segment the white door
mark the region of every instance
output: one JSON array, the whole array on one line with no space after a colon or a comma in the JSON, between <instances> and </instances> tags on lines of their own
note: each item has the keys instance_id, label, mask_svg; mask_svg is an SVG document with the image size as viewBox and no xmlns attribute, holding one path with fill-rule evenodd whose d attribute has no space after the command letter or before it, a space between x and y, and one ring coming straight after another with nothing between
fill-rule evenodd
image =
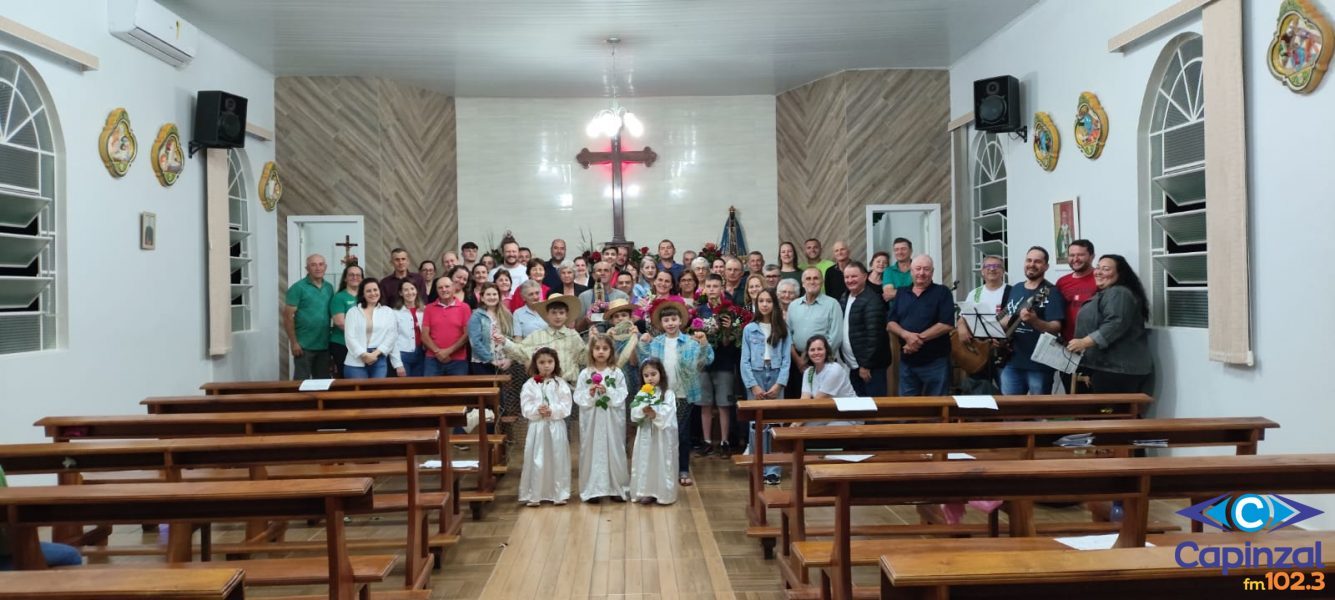
<instances>
[{"instance_id":1,"label":"white door","mask_svg":"<svg viewBox=\"0 0 1335 600\"><path fill-rule=\"evenodd\" d=\"M941 284L944 268L941 257L941 227L940 206L936 204L916 204L912 205L870 205L866 207L867 254L868 260L877 251L892 252L893 240L901 237L911 241L914 255L926 254L932 258L935 266L934 281Z\"/></svg>"},{"instance_id":2,"label":"white door","mask_svg":"<svg viewBox=\"0 0 1335 600\"><path fill-rule=\"evenodd\" d=\"M288 281L293 282L305 275L305 258L312 254L320 254L324 256L328 265L326 280L337 288L344 266L344 260L349 254L361 258L359 264L365 265L364 217L357 216L291 216L288 220Z\"/></svg>"}]
</instances>

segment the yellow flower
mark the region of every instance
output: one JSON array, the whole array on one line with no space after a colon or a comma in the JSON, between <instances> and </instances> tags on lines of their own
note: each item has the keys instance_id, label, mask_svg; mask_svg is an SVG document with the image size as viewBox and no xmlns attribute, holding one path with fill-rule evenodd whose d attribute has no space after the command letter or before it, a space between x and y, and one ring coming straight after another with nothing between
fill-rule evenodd
<instances>
[{"instance_id":1,"label":"yellow flower","mask_svg":"<svg viewBox=\"0 0 1335 600\"><path fill-rule=\"evenodd\" d=\"M641 392L647 394L654 394L654 387L649 384L644 384L641 388Z\"/></svg>"}]
</instances>

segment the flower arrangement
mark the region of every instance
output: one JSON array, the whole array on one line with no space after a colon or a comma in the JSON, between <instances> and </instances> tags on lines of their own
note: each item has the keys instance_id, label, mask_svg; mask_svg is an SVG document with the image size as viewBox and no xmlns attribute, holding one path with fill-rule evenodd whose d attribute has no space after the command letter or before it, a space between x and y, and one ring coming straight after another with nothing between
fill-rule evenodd
<instances>
[{"instance_id":1,"label":"flower arrangement","mask_svg":"<svg viewBox=\"0 0 1335 600\"><path fill-rule=\"evenodd\" d=\"M740 338L743 330L755 317L750 311L727 300L723 299L717 307L713 307L712 315L702 319L695 319L691 320L692 330L705 332L711 344L716 345L735 345Z\"/></svg>"},{"instance_id":2,"label":"flower arrangement","mask_svg":"<svg viewBox=\"0 0 1335 600\"><path fill-rule=\"evenodd\" d=\"M587 315L600 314L604 313L610 304L606 301L592 302L587 314Z\"/></svg>"},{"instance_id":3,"label":"flower arrangement","mask_svg":"<svg viewBox=\"0 0 1335 600\"><path fill-rule=\"evenodd\" d=\"M716 244L712 242L708 242L698 251L697 256L704 257L711 263L722 256L722 252Z\"/></svg>"},{"instance_id":4,"label":"flower arrangement","mask_svg":"<svg viewBox=\"0 0 1335 600\"><path fill-rule=\"evenodd\" d=\"M610 376L605 379L601 373L595 372L584 382L592 388L604 384L611 386L616 386L616 376ZM605 392L595 400L595 406L604 410L608 409L610 402L610 398Z\"/></svg>"}]
</instances>

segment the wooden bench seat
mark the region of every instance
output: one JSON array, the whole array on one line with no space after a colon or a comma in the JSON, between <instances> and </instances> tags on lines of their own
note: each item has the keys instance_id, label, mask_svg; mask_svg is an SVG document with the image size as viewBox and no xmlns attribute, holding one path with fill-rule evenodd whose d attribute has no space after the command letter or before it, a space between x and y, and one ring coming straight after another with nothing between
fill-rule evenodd
<instances>
[{"instance_id":1,"label":"wooden bench seat","mask_svg":"<svg viewBox=\"0 0 1335 600\"><path fill-rule=\"evenodd\" d=\"M213 562L183 562L162 564L161 568L171 570L207 570L221 567L241 569L245 574L245 585L255 587L327 584L329 579L329 562L327 557L302 557L296 558L256 559ZM397 556L354 555L350 557L353 581L360 584L383 581L392 571L397 561ZM114 572L122 569L140 567L112 564L102 564L58 569L60 572L75 571L87 569Z\"/></svg>"},{"instance_id":2,"label":"wooden bench seat","mask_svg":"<svg viewBox=\"0 0 1335 600\"><path fill-rule=\"evenodd\" d=\"M1227 493L1327 493L1335 491L1335 454L1261 456L1118 458L1098 460L994 461L959 461L926 463L815 465L805 469L811 493L835 496L833 555L829 569L834 599L846 600L852 596L850 564L844 557L851 556L850 511L854 504L878 505L920 502L963 501L972 498L995 498L1010 501L1122 500L1124 512L1116 545L1121 549L1145 545L1149 499L1154 498L1210 497ZM1012 512L1011 536L1034 536L1033 521L1017 520Z\"/></svg>"},{"instance_id":3,"label":"wooden bench seat","mask_svg":"<svg viewBox=\"0 0 1335 600\"><path fill-rule=\"evenodd\" d=\"M378 408L403 408L429 406L491 406L494 414L500 390L489 387L470 387L465 388L414 389L270 393L203 396L167 396L146 398L140 402L150 414L172 414L336 409Z\"/></svg>"},{"instance_id":4,"label":"wooden bench seat","mask_svg":"<svg viewBox=\"0 0 1335 600\"><path fill-rule=\"evenodd\" d=\"M368 596L366 596L366 600L430 600L431 594L430 590L378 590L374 591L370 591ZM265 600L327 600L329 597L322 595L301 595L297 596L278 596L270 597L266 596Z\"/></svg>"},{"instance_id":5,"label":"wooden bench seat","mask_svg":"<svg viewBox=\"0 0 1335 600\"><path fill-rule=\"evenodd\" d=\"M510 380L509 374L495 375L465 375L404 378L338 379L332 381L329 390L334 391L348 390L417 389L460 387L499 387ZM298 392L302 382L293 380L277 380L275 381L254 381L212 382L201 385L200 389L211 395L221 394L291 392Z\"/></svg>"},{"instance_id":6,"label":"wooden bench seat","mask_svg":"<svg viewBox=\"0 0 1335 600\"><path fill-rule=\"evenodd\" d=\"M1244 598L1268 597L1244 586L1244 578L1265 580L1263 576L1267 571L1283 570L1267 566L1230 568L1226 576L1219 569L1182 567L1178 563L1174 545L1082 551L1063 550L938 552L934 551L896 551L881 557L881 598L894 599L938 598L943 599L983 598L998 599L1086 598L1100 600L1135 598L1142 600L1190 598ZM1319 541L1324 545L1335 543L1335 532L1308 532L1306 546ZM1329 567L1303 570L1306 576L1304 585L1313 582L1311 572L1335 573L1335 569ZM1253 548L1275 544L1262 534L1249 541ZM1329 587L1323 592L1298 590L1293 595L1329 596ZM1291 540L1278 545L1292 545Z\"/></svg>"},{"instance_id":7,"label":"wooden bench seat","mask_svg":"<svg viewBox=\"0 0 1335 600\"><path fill-rule=\"evenodd\" d=\"M107 571L83 568L37 571L0 572L0 600L244 600L244 574L236 568L213 564L211 568L194 570L175 570L143 566Z\"/></svg>"}]
</instances>

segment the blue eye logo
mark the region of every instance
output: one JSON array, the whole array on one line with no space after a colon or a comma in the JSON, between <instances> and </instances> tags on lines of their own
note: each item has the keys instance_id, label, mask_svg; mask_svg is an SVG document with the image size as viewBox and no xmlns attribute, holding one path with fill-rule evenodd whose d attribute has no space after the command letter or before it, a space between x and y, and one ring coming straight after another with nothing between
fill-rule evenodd
<instances>
[{"instance_id":1,"label":"blue eye logo","mask_svg":"<svg viewBox=\"0 0 1335 600\"><path fill-rule=\"evenodd\" d=\"M1250 532L1278 530L1322 514L1322 511L1278 495L1249 494L1224 494L1210 500L1182 509L1176 513L1219 530Z\"/></svg>"}]
</instances>

